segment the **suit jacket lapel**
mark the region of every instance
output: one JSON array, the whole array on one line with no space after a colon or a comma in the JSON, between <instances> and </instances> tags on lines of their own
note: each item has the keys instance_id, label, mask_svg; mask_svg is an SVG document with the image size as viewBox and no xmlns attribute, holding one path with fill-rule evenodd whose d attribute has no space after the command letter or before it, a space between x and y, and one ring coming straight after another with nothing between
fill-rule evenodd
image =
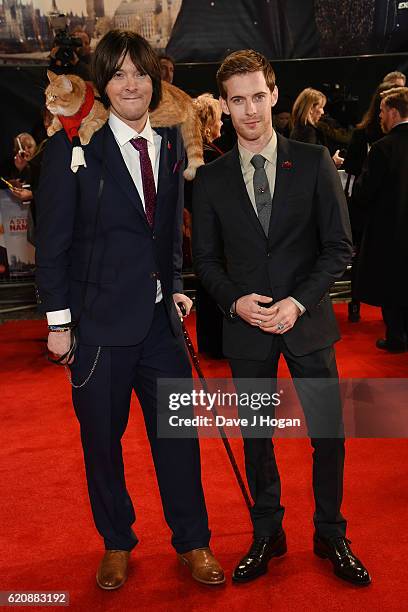
<instances>
[{"instance_id":1,"label":"suit jacket lapel","mask_svg":"<svg viewBox=\"0 0 408 612\"><path fill-rule=\"evenodd\" d=\"M119 185L123 192L136 208L147 224L147 221L142 202L137 189L129 172L123 158L113 133L108 124L106 126L104 154L106 162L105 166L112 177Z\"/></svg>"},{"instance_id":2,"label":"suit jacket lapel","mask_svg":"<svg viewBox=\"0 0 408 612\"><path fill-rule=\"evenodd\" d=\"M224 156L229 172L229 176L224 176L227 183L226 191L229 195L229 198L234 200L242 208L246 215L251 226L265 239L265 234L253 207L250 199L247 190L243 177L240 163L238 145L236 144L232 150Z\"/></svg>"},{"instance_id":3,"label":"suit jacket lapel","mask_svg":"<svg viewBox=\"0 0 408 612\"><path fill-rule=\"evenodd\" d=\"M165 128L153 128L153 130L161 136L160 159L159 164L158 183L155 218L159 215L164 200L163 196L167 188L170 175L170 164L172 149L172 144L168 136L168 130Z\"/></svg>"},{"instance_id":4,"label":"suit jacket lapel","mask_svg":"<svg viewBox=\"0 0 408 612\"><path fill-rule=\"evenodd\" d=\"M268 239L271 243L273 240L275 233L273 229L278 227L279 219L285 204L285 198L289 188L292 175L291 169L293 162L291 161L290 154L289 140L277 134L278 141L277 144L277 158L276 173L274 193L272 201L272 206L271 217L269 226Z\"/></svg>"}]
</instances>

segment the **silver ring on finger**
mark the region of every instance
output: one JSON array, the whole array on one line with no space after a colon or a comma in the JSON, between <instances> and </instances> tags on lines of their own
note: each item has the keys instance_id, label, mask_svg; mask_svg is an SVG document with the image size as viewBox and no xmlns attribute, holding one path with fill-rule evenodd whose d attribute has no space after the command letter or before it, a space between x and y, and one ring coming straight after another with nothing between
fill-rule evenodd
<instances>
[{"instance_id":1,"label":"silver ring on finger","mask_svg":"<svg viewBox=\"0 0 408 612\"><path fill-rule=\"evenodd\" d=\"M278 323L277 325L277 329L280 331L284 329L285 325L284 323Z\"/></svg>"},{"instance_id":2,"label":"silver ring on finger","mask_svg":"<svg viewBox=\"0 0 408 612\"><path fill-rule=\"evenodd\" d=\"M260 320L258 320L257 323L258 326L261 326L262 325L262 321Z\"/></svg>"}]
</instances>

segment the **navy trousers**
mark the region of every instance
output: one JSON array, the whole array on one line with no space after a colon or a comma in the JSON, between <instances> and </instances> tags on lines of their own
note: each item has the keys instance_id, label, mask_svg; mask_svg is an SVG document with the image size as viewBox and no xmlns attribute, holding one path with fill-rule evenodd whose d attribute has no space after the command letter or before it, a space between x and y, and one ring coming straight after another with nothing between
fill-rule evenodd
<instances>
[{"instance_id":1,"label":"navy trousers","mask_svg":"<svg viewBox=\"0 0 408 612\"><path fill-rule=\"evenodd\" d=\"M136 392L141 405L161 496L165 518L172 532L172 543L177 552L182 553L197 548L208 546L210 534L201 478L199 443L197 439L166 439L157 437L157 413L156 390L157 380L161 378L191 378L191 369L182 337L175 337L171 332L168 318L164 307L162 303L155 306L155 313L152 325L144 341L135 346L102 347L99 360L91 379L83 388L73 389L73 404L80 426L89 494L95 524L100 534L104 539L106 549L131 550L137 543L137 538L132 528L135 518L134 508L126 487L121 443L128 421L132 389ZM97 347L80 344L71 367L73 383L79 384L87 377L94 361Z\"/></svg>"}]
</instances>

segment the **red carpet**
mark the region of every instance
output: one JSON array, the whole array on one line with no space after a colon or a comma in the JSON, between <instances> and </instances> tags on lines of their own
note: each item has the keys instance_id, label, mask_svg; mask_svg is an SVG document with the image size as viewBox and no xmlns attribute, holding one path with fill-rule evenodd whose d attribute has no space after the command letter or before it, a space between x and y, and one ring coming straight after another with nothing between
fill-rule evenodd
<instances>
[{"instance_id":1,"label":"red carpet","mask_svg":"<svg viewBox=\"0 0 408 612\"><path fill-rule=\"evenodd\" d=\"M223 447L218 440L204 440L202 444L203 476L213 537L211 545L227 572L227 585L213 589L192 582L183 568L177 564L163 517L152 464L138 407L136 401L124 442L128 486L138 515L136 529L141 544L133 551L129 579L125 587L116 592L103 592L96 587L94 575L102 552L101 542L94 529L88 502L77 422L70 403L70 389L63 370L46 362L41 338L45 337L46 329L42 321L18 321L0 326L1 395L1 418L0 463L2 489L1 522L0 590L69 590L72 610L94 611L105 610L214 610L245 611L249 609L283 611L406 610L407 577L406 564L408 508L408 444L406 440L348 440L343 512L349 521L349 533L353 548L363 559L373 576L372 587L361 589L335 579L330 564L315 557L311 548L312 530L311 454L308 440L278 440L277 457L281 471L289 552L284 558L272 561L267 575L248 585L233 586L230 581L232 568L247 548L251 534L247 512L234 481ZM357 325L347 323L345 305L335 305L344 339L336 345L341 377L408 377L408 355L386 355L374 348L374 340L382 335L383 329L378 308L363 308L363 321ZM208 376L222 376L229 371L224 362L203 362L202 366ZM232 439L232 445L242 467L241 442Z\"/></svg>"}]
</instances>

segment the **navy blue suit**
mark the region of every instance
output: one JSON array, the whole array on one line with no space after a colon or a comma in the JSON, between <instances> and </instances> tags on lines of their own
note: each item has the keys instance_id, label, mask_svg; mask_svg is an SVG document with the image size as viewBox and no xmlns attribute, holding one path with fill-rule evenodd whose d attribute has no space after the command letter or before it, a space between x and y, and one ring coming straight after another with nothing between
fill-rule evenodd
<instances>
[{"instance_id":1,"label":"navy blue suit","mask_svg":"<svg viewBox=\"0 0 408 612\"><path fill-rule=\"evenodd\" d=\"M121 438L126 428L132 390L136 391L143 411L166 519L173 533L172 543L179 553L208 545L210 534L201 482L198 440L170 440L157 438L156 411L156 384L158 378L191 378L191 371L172 294L182 291L181 264L182 185L183 147L176 129L155 130L162 135L155 219L153 229L148 224L141 200L109 125L104 125L84 148L87 167L80 167L76 175L70 170L71 146L63 132L57 133L47 144L38 196L37 283L41 309L45 312L71 308L73 321L80 316L78 331L79 345L71 368L73 382L78 385L87 378L100 345L101 349L94 373L87 384L73 390L74 408L80 423L89 492L95 523L108 549L131 550L138 541L131 527L135 519L133 506L126 489L121 444ZM98 189L102 172L104 183L95 233ZM163 301L155 305L157 279L161 282ZM87 269L93 247L89 275Z\"/></svg>"}]
</instances>

